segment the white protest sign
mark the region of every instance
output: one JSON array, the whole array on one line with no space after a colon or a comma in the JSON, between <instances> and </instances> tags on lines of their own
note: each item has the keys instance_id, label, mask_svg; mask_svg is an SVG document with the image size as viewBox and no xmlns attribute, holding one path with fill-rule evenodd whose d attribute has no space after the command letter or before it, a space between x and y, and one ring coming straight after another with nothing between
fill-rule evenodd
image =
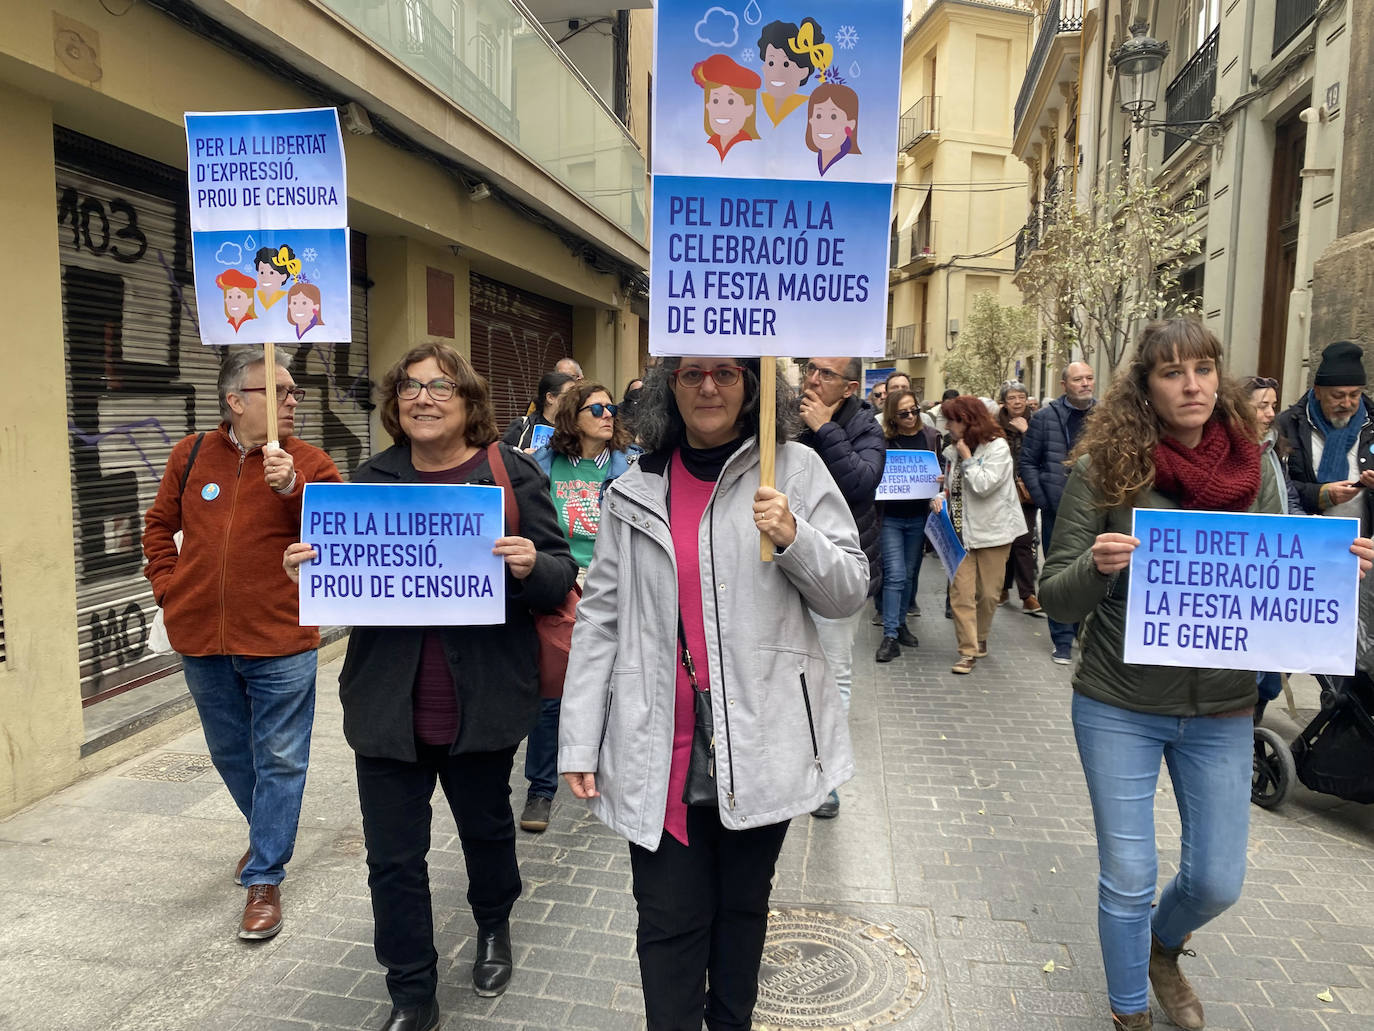
<instances>
[{"instance_id":1,"label":"white protest sign","mask_svg":"<svg viewBox=\"0 0 1374 1031\"><path fill-rule=\"evenodd\" d=\"M496 539L504 535L503 492L499 487L478 485L365 484L310 483L304 488L301 539L318 550L317 559L300 567L300 623L304 625L424 626L493 625L505 622L505 563L491 552Z\"/></svg>"},{"instance_id":2,"label":"white protest sign","mask_svg":"<svg viewBox=\"0 0 1374 1031\"><path fill-rule=\"evenodd\" d=\"M941 473L937 456L933 452L920 450L889 449L886 453L886 462L883 475L875 495L876 500L915 500L933 498L939 491L939 480Z\"/></svg>"},{"instance_id":3,"label":"white protest sign","mask_svg":"<svg viewBox=\"0 0 1374 1031\"><path fill-rule=\"evenodd\" d=\"M947 507L942 507L939 513L931 513L925 521L925 535L931 542L941 562L948 580L952 582L959 566L967 553L955 531L949 516Z\"/></svg>"}]
</instances>

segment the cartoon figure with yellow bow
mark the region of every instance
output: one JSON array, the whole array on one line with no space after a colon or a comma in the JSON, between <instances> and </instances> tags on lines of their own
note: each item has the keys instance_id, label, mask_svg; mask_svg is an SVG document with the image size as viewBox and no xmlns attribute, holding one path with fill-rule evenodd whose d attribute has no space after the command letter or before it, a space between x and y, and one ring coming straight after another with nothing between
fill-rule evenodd
<instances>
[{"instance_id":1,"label":"cartoon figure with yellow bow","mask_svg":"<svg viewBox=\"0 0 1374 1031\"><path fill-rule=\"evenodd\" d=\"M282 244L277 250L267 247L260 248L256 254L255 264L257 275L257 297L264 310L269 309L286 295L286 284L300 273L301 263L296 257L292 248Z\"/></svg>"},{"instance_id":2,"label":"cartoon figure with yellow bow","mask_svg":"<svg viewBox=\"0 0 1374 1031\"><path fill-rule=\"evenodd\" d=\"M775 127L796 109L806 103L807 97L798 91L810 80L812 72L818 72L821 84L826 81L825 73L833 58L833 47L827 43L820 24L810 17L805 17L800 27L791 22L773 21L762 28L758 43L758 51L762 66L763 90L762 105Z\"/></svg>"}]
</instances>

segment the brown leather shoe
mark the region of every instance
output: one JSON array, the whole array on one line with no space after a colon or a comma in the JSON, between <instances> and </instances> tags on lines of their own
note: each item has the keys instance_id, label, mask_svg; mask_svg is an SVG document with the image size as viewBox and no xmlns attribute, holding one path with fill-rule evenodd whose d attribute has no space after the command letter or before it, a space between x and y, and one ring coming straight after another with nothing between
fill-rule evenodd
<instances>
[{"instance_id":1,"label":"brown leather shoe","mask_svg":"<svg viewBox=\"0 0 1374 1031\"><path fill-rule=\"evenodd\" d=\"M1033 616L1045 615L1043 609L1035 595L1030 595L1025 598L1022 604L1023 614Z\"/></svg>"},{"instance_id":2,"label":"brown leather shoe","mask_svg":"<svg viewBox=\"0 0 1374 1031\"><path fill-rule=\"evenodd\" d=\"M250 885L238 936L246 940L260 940L272 938L280 931L283 921L279 886L267 884Z\"/></svg>"},{"instance_id":3,"label":"brown leather shoe","mask_svg":"<svg viewBox=\"0 0 1374 1031\"><path fill-rule=\"evenodd\" d=\"M251 846L243 855L237 863L234 873L234 883L242 885L242 874L251 856Z\"/></svg>"},{"instance_id":4,"label":"brown leather shoe","mask_svg":"<svg viewBox=\"0 0 1374 1031\"><path fill-rule=\"evenodd\" d=\"M1193 988L1179 968L1178 959L1180 955L1195 956L1194 952L1181 945L1176 948L1168 948L1152 935L1149 965L1149 979L1165 1016L1174 1024L1188 1031L1197 1031L1205 1027L1203 1008Z\"/></svg>"},{"instance_id":5,"label":"brown leather shoe","mask_svg":"<svg viewBox=\"0 0 1374 1031\"><path fill-rule=\"evenodd\" d=\"M1148 1009L1142 1012L1124 1015L1112 1014L1114 1031L1149 1031L1153 1028L1152 1013Z\"/></svg>"}]
</instances>

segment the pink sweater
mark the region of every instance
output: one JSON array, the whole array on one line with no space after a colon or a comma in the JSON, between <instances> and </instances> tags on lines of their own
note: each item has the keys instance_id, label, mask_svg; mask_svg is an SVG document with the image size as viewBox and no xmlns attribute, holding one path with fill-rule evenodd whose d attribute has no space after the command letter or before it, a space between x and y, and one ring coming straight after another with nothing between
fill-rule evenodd
<instances>
[{"instance_id":1,"label":"pink sweater","mask_svg":"<svg viewBox=\"0 0 1374 1031\"><path fill-rule=\"evenodd\" d=\"M677 562L678 601L689 651L693 658L699 686L704 690L710 689L698 546L698 530L716 483L694 478L682 463L679 452L674 452L670 469L671 490L669 519ZM688 807L681 801L689 765L694 725L693 690L681 663L675 634L674 651L676 670L674 737L664 826L667 833L684 845L688 845L686 821Z\"/></svg>"}]
</instances>

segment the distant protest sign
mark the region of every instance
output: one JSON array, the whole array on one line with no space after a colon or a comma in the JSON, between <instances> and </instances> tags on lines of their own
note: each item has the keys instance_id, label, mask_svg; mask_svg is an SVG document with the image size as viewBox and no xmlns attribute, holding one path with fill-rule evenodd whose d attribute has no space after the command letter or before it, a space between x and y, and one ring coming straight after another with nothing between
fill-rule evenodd
<instances>
[{"instance_id":1,"label":"distant protest sign","mask_svg":"<svg viewBox=\"0 0 1374 1031\"><path fill-rule=\"evenodd\" d=\"M319 557L300 568L300 623L304 625L429 626L501 624L505 620L505 563L492 552L496 539L504 535L503 492L499 487L476 485L360 484L310 483L304 489L301 539L316 549Z\"/></svg>"},{"instance_id":2,"label":"distant protest sign","mask_svg":"<svg viewBox=\"0 0 1374 1031\"><path fill-rule=\"evenodd\" d=\"M940 469L938 459L933 452L918 450L891 449L886 452L884 473L876 492L876 500L928 499L939 492Z\"/></svg>"},{"instance_id":3,"label":"distant protest sign","mask_svg":"<svg viewBox=\"0 0 1374 1031\"><path fill-rule=\"evenodd\" d=\"M949 516L947 507L942 507L939 513L931 513L925 521L925 535L930 541L944 569L948 581L952 582L959 566L966 556L967 552L955 531Z\"/></svg>"},{"instance_id":4,"label":"distant protest sign","mask_svg":"<svg viewBox=\"0 0 1374 1031\"><path fill-rule=\"evenodd\" d=\"M530 440L530 448L537 450L545 446L551 442L554 430L552 425L534 425Z\"/></svg>"},{"instance_id":5,"label":"distant protest sign","mask_svg":"<svg viewBox=\"0 0 1374 1031\"><path fill-rule=\"evenodd\" d=\"M336 108L250 112L186 113L188 178L195 286L202 341L207 344L346 342L351 340L351 300L346 178L342 138Z\"/></svg>"},{"instance_id":6,"label":"distant protest sign","mask_svg":"<svg viewBox=\"0 0 1374 1031\"><path fill-rule=\"evenodd\" d=\"M884 355L890 224L899 114L903 6L898 0L822 0L803 9L775 0L700 5L664 0L656 7L650 351L657 355L726 354L743 356L856 354L875 357Z\"/></svg>"},{"instance_id":7,"label":"distant protest sign","mask_svg":"<svg viewBox=\"0 0 1374 1031\"><path fill-rule=\"evenodd\" d=\"M1347 674L1354 673L1357 623L1358 559L1349 550L1360 529L1356 519L1136 509L1133 534L1142 542L1132 553L1124 654L1127 663L1263 671Z\"/></svg>"}]
</instances>

